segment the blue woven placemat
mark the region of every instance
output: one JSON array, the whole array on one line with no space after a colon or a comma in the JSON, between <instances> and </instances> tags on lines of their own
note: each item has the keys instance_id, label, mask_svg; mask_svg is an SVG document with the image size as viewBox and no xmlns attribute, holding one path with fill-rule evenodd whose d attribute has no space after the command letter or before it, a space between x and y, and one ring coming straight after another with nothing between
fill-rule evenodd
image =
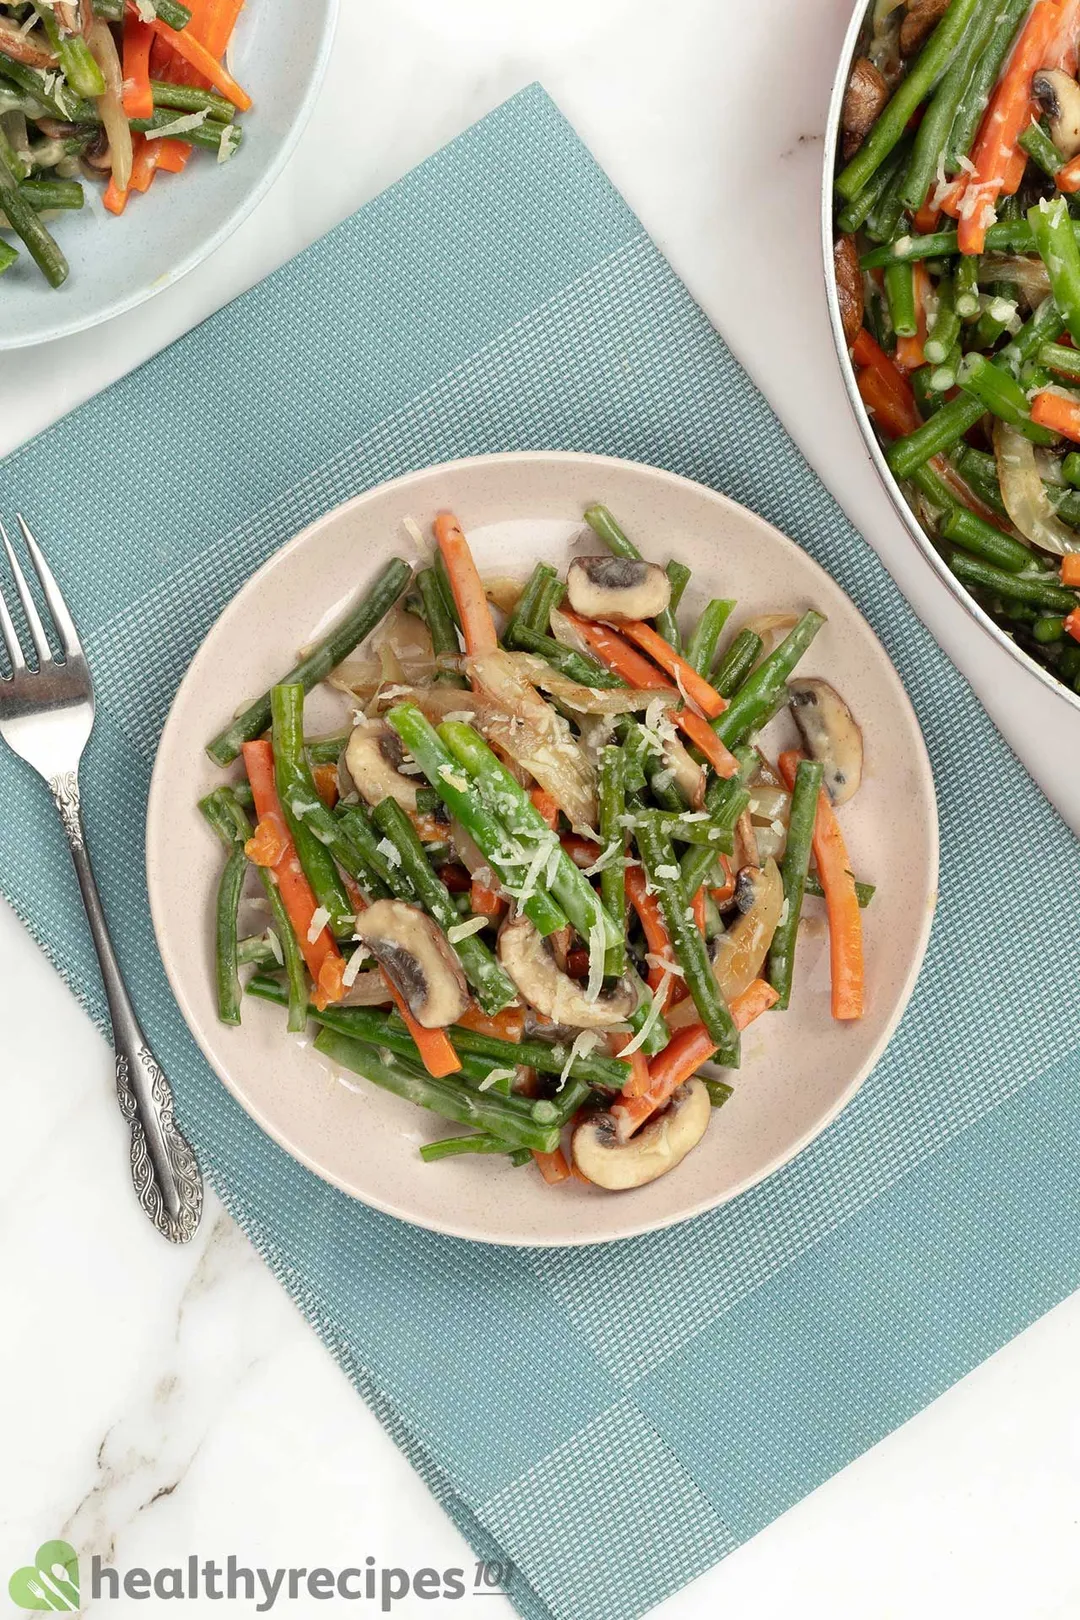
<instances>
[{"instance_id":1,"label":"blue woven placemat","mask_svg":"<svg viewBox=\"0 0 1080 1620\"><path fill-rule=\"evenodd\" d=\"M91 841L125 969L151 1038L176 1083L183 1121L220 1196L482 1557L513 1561L512 1598L523 1615L571 1620L628 1620L697 1575L946 1388L1080 1282L1080 1064L1075 997L1080 951L1070 895L1080 894L1080 851L630 213L542 90L524 91L272 277L0 467L0 511L30 511L80 619L102 702L83 784ZM172 1001L153 944L142 872L145 799L155 742L174 690L200 638L237 587L276 546L334 504L389 477L458 455L515 448L589 449L665 466L735 496L794 536L849 590L891 653L919 713L937 777L943 837L940 911L918 990L885 1059L837 1123L785 1170L729 1206L667 1233L590 1251L516 1253L429 1235L358 1205L296 1166L245 1117L201 1060ZM96 1018L103 1002L57 820L38 780L0 750L0 885ZM1018 894L1003 883L1003 857L1024 879Z\"/></svg>"}]
</instances>

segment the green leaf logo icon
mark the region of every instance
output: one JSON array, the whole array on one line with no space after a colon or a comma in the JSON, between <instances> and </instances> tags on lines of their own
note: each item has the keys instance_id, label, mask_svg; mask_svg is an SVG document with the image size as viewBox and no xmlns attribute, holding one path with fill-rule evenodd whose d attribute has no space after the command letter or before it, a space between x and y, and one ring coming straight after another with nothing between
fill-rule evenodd
<instances>
[{"instance_id":1,"label":"green leaf logo icon","mask_svg":"<svg viewBox=\"0 0 1080 1620\"><path fill-rule=\"evenodd\" d=\"M79 1571L78 1556L71 1544L61 1540L50 1540L38 1548L34 1564L16 1570L9 1580L9 1595L18 1606L28 1611L77 1611L79 1607Z\"/></svg>"}]
</instances>

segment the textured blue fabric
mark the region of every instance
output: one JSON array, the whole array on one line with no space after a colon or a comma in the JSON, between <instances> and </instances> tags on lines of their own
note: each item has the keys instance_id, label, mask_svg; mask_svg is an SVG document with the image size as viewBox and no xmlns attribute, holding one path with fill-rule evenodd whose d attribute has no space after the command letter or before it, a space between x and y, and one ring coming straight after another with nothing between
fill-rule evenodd
<instances>
[{"instance_id":1,"label":"textured blue fabric","mask_svg":"<svg viewBox=\"0 0 1080 1620\"><path fill-rule=\"evenodd\" d=\"M0 511L30 511L81 618L102 704L83 783L91 842L128 977L151 1037L176 1082L182 1119L227 1206L481 1555L514 1560L513 1600L524 1615L562 1620L628 1620L698 1574L926 1403L1080 1281L1080 1106L1075 995L1080 949L1066 896L1080 892L1079 850L625 206L540 89L526 90L257 288L0 467ZM942 819L942 895L928 958L911 1006L884 1060L842 1117L794 1163L733 1204L675 1230L592 1251L511 1252L433 1236L363 1208L297 1167L246 1118L200 1060L172 1001L153 946L141 866L145 798L155 742L176 685L205 630L242 581L289 535L339 501L388 477L457 455L513 448L569 448L621 455L670 468L733 495L795 536L851 593L888 647L918 711L935 769ZM103 1002L57 820L39 782L0 752L0 885L99 1021ZM1004 849L1026 878L1015 904L1003 890L999 856Z\"/></svg>"}]
</instances>

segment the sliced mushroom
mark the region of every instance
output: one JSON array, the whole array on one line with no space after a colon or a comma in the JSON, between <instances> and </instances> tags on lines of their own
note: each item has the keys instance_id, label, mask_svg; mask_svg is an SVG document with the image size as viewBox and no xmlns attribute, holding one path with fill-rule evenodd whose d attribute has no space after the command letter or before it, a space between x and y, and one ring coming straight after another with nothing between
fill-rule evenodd
<instances>
[{"instance_id":1,"label":"sliced mushroom","mask_svg":"<svg viewBox=\"0 0 1080 1620\"><path fill-rule=\"evenodd\" d=\"M664 570L657 565L636 559L604 555L578 558L570 566L567 576L567 595L571 607L583 617L618 622L654 618L670 605L671 585Z\"/></svg>"},{"instance_id":2,"label":"sliced mushroom","mask_svg":"<svg viewBox=\"0 0 1080 1620\"><path fill-rule=\"evenodd\" d=\"M788 685L791 712L808 752L824 765L824 786L832 804L840 805L852 798L860 785L863 766L863 744L861 732L845 702L830 684L818 678L806 677L791 680Z\"/></svg>"},{"instance_id":3,"label":"sliced mushroom","mask_svg":"<svg viewBox=\"0 0 1080 1620\"><path fill-rule=\"evenodd\" d=\"M437 1028L452 1024L464 1014L469 1003L468 989L460 965L444 935L431 919L415 908L397 900L380 899L359 916L356 934L369 948L421 1027Z\"/></svg>"},{"instance_id":4,"label":"sliced mushroom","mask_svg":"<svg viewBox=\"0 0 1080 1620\"><path fill-rule=\"evenodd\" d=\"M703 1138L709 1123L712 1108L708 1092L701 1080L694 1077L675 1090L668 1106L631 1138L620 1140L618 1123L611 1113L600 1113L579 1124L572 1137L572 1154L577 1169L592 1183L609 1190L625 1190L643 1186L676 1167Z\"/></svg>"},{"instance_id":5,"label":"sliced mushroom","mask_svg":"<svg viewBox=\"0 0 1080 1620\"><path fill-rule=\"evenodd\" d=\"M1037 72L1032 81L1032 93L1039 107L1049 121L1051 138L1064 157L1071 158L1080 152L1080 86L1074 78L1059 68Z\"/></svg>"},{"instance_id":6,"label":"sliced mushroom","mask_svg":"<svg viewBox=\"0 0 1080 1620\"><path fill-rule=\"evenodd\" d=\"M867 57L859 57L854 62L843 101L841 122L843 157L848 160L856 152L889 98L888 85L882 73Z\"/></svg>"},{"instance_id":7,"label":"sliced mushroom","mask_svg":"<svg viewBox=\"0 0 1080 1620\"><path fill-rule=\"evenodd\" d=\"M849 346L854 343L863 324L864 308L863 276L859 264L859 255L854 235L839 235L834 242L834 273L845 341Z\"/></svg>"},{"instance_id":8,"label":"sliced mushroom","mask_svg":"<svg viewBox=\"0 0 1080 1620\"><path fill-rule=\"evenodd\" d=\"M56 66L57 58L51 48L38 44L36 40L28 37L14 21L5 16L0 18L0 54L25 65L46 70Z\"/></svg>"},{"instance_id":9,"label":"sliced mushroom","mask_svg":"<svg viewBox=\"0 0 1080 1620\"><path fill-rule=\"evenodd\" d=\"M520 916L503 926L498 939L498 958L521 993L534 1009L551 1022L581 1029L609 1028L627 1019L637 1006L638 994L633 985L624 979L594 1000L587 999L582 986L560 970L550 949L528 918Z\"/></svg>"},{"instance_id":10,"label":"sliced mushroom","mask_svg":"<svg viewBox=\"0 0 1080 1620\"><path fill-rule=\"evenodd\" d=\"M344 757L345 767L353 785L367 803L374 805L389 797L410 813L416 813L418 780L402 772L400 768L406 757L406 751L397 733L384 720L368 719L355 726L346 746Z\"/></svg>"},{"instance_id":11,"label":"sliced mushroom","mask_svg":"<svg viewBox=\"0 0 1080 1620\"><path fill-rule=\"evenodd\" d=\"M909 57L919 50L949 6L950 0L908 0L906 14L901 25L899 41L902 56Z\"/></svg>"},{"instance_id":12,"label":"sliced mushroom","mask_svg":"<svg viewBox=\"0 0 1080 1620\"><path fill-rule=\"evenodd\" d=\"M761 867L744 867L739 873L736 885L735 902L739 915L717 942L713 963L713 972L722 995L729 1004L759 976L781 915L784 898L782 879L775 860L767 859ZM696 1021L699 1016L692 1000L688 998L674 1006L666 1016L671 1028L679 1028Z\"/></svg>"},{"instance_id":13,"label":"sliced mushroom","mask_svg":"<svg viewBox=\"0 0 1080 1620\"><path fill-rule=\"evenodd\" d=\"M700 810L704 803L706 783L705 773L677 738L667 737L662 740L660 751L663 763L659 770L653 769L650 774L653 780L666 778L676 786L691 809Z\"/></svg>"}]
</instances>

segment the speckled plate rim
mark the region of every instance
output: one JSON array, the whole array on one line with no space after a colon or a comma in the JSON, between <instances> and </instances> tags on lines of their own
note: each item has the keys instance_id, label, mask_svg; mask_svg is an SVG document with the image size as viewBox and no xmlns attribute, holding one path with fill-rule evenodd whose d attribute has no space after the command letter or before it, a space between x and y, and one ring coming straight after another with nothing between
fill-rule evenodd
<instances>
[{"instance_id":1,"label":"speckled plate rim","mask_svg":"<svg viewBox=\"0 0 1080 1620\"><path fill-rule=\"evenodd\" d=\"M0 331L0 352L34 347L83 332L137 307L178 282L207 259L229 238L265 197L290 158L311 115L328 66L337 24L339 0L319 0L322 10L319 47L307 86L295 111L290 127L273 159L256 182L209 236L199 239L190 252L155 279L97 309L25 331Z\"/></svg>"},{"instance_id":2,"label":"speckled plate rim","mask_svg":"<svg viewBox=\"0 0 1080 1620\"><path fill-rule=\"evenodd\" d=\"M902 523L947 589L979 627L1061 700L1080 712L1080 696L1064 685L1001 629L953 574L913 514L889 466L871 420L856 386L856 378L844 333L833 265L834 214L834 178L842 104L851 64L862 27L874 0L858 0L845 36L826 121L822 163L821 222L822 264L828 313L838 364L850 406L876 471Z\"/></svg>"},{"instance_id":3,"label":"speckled plate rim","mask_svg":"<svg viewBox=\"0 0 1080 1620\"><path fill-rule=\"evenodd\" d=\"M932 770L919 723L909 697L884 647L848 595L810 555L766 520L726 496L682 476L625 459L572 452L527 451L468 457L418 470L383 483L332 509L281 546L245 583L218 616L204 638L178 688L161 733L149 790L145 845L147 883L152 921L166 974L187 1026L207 1062L246 1113L287 1153L310 1171L365 1204L413 1225L466 1240L519 1248L576 1247L621 1240L672 1227L739 1197L794 1159L836 1119L880 1060L907 1007L924 960L935 912L939 870L939 826ZM605 469L631 469L663 485L691 490L737 521L749 525L772 544L799 557L801 563L842 598L865 629L879 655L877 671L913 740L926 819L925 886L930 902L923 908L916 942L890 1014L872 1048L830 1107L768 1162L718 1194L701 1197L662 1216L622 1222L616 1232L515 1235L499 1229L480 1229L462 1219L420 1217L404 1202L363 1192L341 1175L331 1173L300 1146L239 1087L202 1033L200 1019L187 993L185 972L164 938L167 913L173 901L165 886L168 795L163 762L174 716L189 687L199 680L201 667L214 643L242 621L262 582L279 569L286 569L319 531L352 513L432 477L525 463L596 468L599 482ZM620 1208L633 1194L608 1195Z\"/></svg>"}]
</instances>

